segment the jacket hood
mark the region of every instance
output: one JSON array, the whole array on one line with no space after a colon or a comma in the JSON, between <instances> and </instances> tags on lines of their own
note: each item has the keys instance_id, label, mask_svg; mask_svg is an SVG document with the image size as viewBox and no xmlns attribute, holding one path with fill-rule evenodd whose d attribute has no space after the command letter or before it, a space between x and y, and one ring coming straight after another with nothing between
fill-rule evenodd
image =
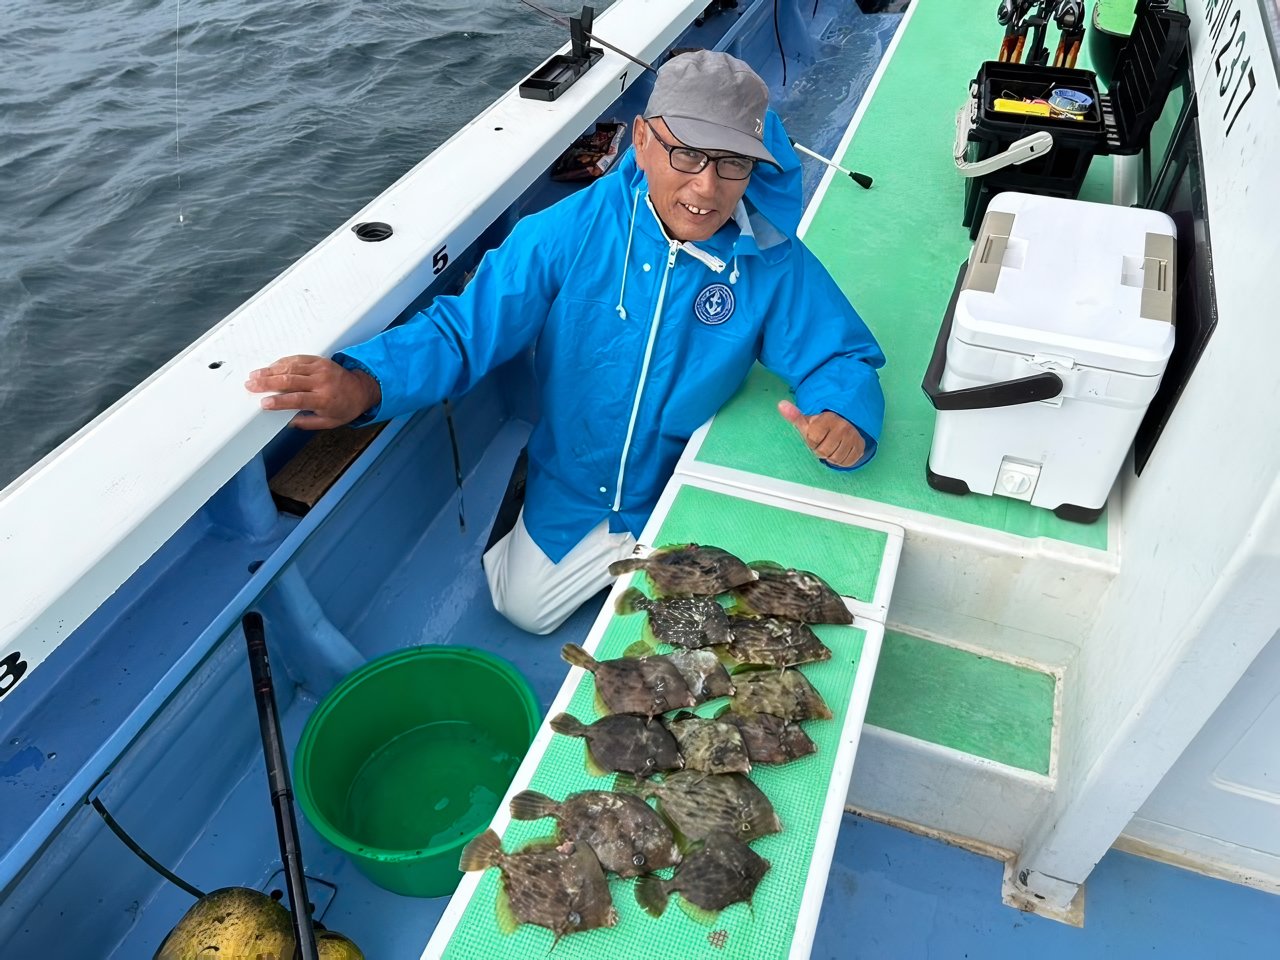
<instances>
[{"instance_id":1,"label":"jacket hood","mask_svg":"<svg viewBox=\"0 0 1280 960\"><path fill-rule=\"evenodd\" d=\"M743 200L749 220L754 244L762 253L778 246L780 254L794 241L803 211L803 175L799 159L792 147L781 121L773 110L767 110L764 137L765 145L781 165L781 170L766 163L760 163L753 174ZM626 151L612 174L626 184L629 192L647 187L643 172L637 166L633 145ZM738 253L748 253L747 243L738 246Z\"/></svg>"}]
</instances>

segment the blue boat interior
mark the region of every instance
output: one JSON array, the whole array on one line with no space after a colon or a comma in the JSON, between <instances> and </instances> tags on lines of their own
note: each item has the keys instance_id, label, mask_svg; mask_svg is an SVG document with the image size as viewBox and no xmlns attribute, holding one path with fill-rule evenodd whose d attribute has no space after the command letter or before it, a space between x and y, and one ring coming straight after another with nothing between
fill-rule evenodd
<instances>
[{"instance_id":1,"label":"blue boat interior","mask_svg":"<svg viewBox=\"0 0 1280 960\"><path fill-rule=\"evenodd\" d=\"M240 884L270 891L284 888L239 617L250 606L266 613L279 707L291 751L318 699L357 661L415 644L462 644L490 650L518 665L546 710L565 675L560 646L584 640L603 598L588 603L551 637L531 637L493 611L479 560L511 470L535 419L528 358L517 358L453 404L390 424L313 510L302 519L276 511L266 481L308 438L287 430L226 485L0 708L5 805L0 824L0 939L5 957L149 957L192 900L129 851L87 802L97 798L148 853L203 891ZM1031 949L1045 956L1200 956L1277 940L1280 918L1267 895L1118 853L1109 854L1091 882L1090 924L1082 930L1019 913L999 902L1000 863L884 825L846 814L813 957L1004 956ZM674 46L720 47L759 65L791 135L820 153L833 153L896 28L900 14L864 15L851 3L821 0L812 19L791 7L780 28L790 56L784 88L771 4L756 0L687 30ZM404 898L373 885L299 816L316 917L355 940L369 958L418 957L447 901ZM455 284L518 218L573 188L541 178L450 272ZM607 115L629 122L647 97L649 84L637 82ZM811 196L823 171L816 163L806 166L806 194ZM450 416L464 479L459 489L450 445Z\"/></svg>"}]
</instances>

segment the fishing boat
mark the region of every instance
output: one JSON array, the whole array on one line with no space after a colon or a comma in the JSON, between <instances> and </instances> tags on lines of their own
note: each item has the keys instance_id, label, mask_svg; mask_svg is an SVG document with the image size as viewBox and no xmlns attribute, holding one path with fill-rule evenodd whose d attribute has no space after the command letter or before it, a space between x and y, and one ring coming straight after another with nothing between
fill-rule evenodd
<instances>
[{"instance_id":1,"label":"fishing boat","mask_svg":"<svg viewBox=\"0 0 1280 960\"><path fill-rule=\"evenodd\" d=\"M653 929L689 928L676 942L639 930L648 956L1006 957L1032 949L1054 956L1217 956L1224 945L1261 950L1280 933L1280 791L1274 744L1280 724L1280 498L1270 264L1279 262L1280 37L1274 0L1186 0L1190 42L1148 142L1133 156L1093 156L1079 199L1166 211L1177 226L1177 356L1100 518L1083 524L1016 498L935 490L927 475L935 412L921 388L960 265L971 257L955 119L983 62L995 59L1005 32L987 0L867 4L773 0L618 0L588 28L599 41L569 84L542 70L541 100L512 89L236 311L0 493L0 941L5 958L150 957L193 899L152 864L205 891L237 884L280 895L285 887L240 628L248 610L266 617L284 738L292 752L319 703L367 660L422 644L479 647L516 665L547 715L573 702L581 677L555 656L563 643L609 644L615 594L590 602L547 639L526 635L491 609L479 558L536 412L529 357L513 359L461 398L319 448L243 388L247 373L285 354L332 354L457 289L518 219L582 187L548 177L558 157L597 122L631 121L648 97L651 64L682 48L724 49L754 65L806 163L802 234L883 344L888 413L876 460L851 474L819 465L774 408L787 387L761 367L689 445L643 539L650 548L729 510L752 516L756 536L790 529L810 553L863 558L846 673L808 829L782 834L797 871L714 929L675 914ZM408 898L376 885L306 819L299 822L314 919L351 937L369 957L516 956L553 947L547 930L494 933L491 874L468 874L452 897ZM1131 34L1133 0L1095 0L1080 67ZM556 956L628 956L604 936L637 925L560 938ZM544 720L509 789L533 783L551 742ZM502 803L493 821L500 834L516 830ZM280 477L304 478L286 497Z\"/></svg>"}]
</instances>

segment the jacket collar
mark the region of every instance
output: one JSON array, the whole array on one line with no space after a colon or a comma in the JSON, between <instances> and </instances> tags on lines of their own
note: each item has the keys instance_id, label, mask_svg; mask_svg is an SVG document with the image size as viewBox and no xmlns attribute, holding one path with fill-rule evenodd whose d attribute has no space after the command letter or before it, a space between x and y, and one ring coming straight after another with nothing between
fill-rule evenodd
<instances>
[{"instance_id":1,"label":"jacket collar","mask_svg":"<svg viewBox=\"0 0 1280 960\"><path fill-rule=\"evenodd\" d=\"M707 240L695 243L685 242L683 249L706 264L709 257L724 262L736 257L759 256L767 263L778 262L787 255L792 239L772 224L761 212L744 200L740 200L732 216L718 232ZM670 244L671 239L651 203L646 182L642 173L635 188L641 192L640 199L649 214L640 213L636 228L651 239Z\"/></svg>"}]
</instances>

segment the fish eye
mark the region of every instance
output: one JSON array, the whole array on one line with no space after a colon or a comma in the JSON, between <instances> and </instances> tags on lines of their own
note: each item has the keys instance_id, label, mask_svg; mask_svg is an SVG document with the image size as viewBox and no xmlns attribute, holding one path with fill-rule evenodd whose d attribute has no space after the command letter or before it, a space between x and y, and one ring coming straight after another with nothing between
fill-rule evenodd
<instances>
[{"instance_id":1,"label":"fish eye","mask_svg":"<svg viewBox=\"0 0 1280 960\"><path fill-rule=\"evenodd\" d=\"M656 758L650 757L645 759L645 764L646 768L656 766Z\"/></svg>"},{"instance_id":2,"label":"fish eye","mask_svg":"<svg viewBox=\"0 0 1280 960\"><path fill-rule=\"evenodd\" d=\"M570 925L576 927L580 925L581 921L580 915L576 912L570 912L568 919Z\"/></svg>"},{"instance_id":3,"label":"fish eye","mask_svg":"<svg viewBox=\"0 0 1280 960\"><path fill-rule=\"evenodd\" d=\"M749 832L751 828L749 822L744 821L739 825L740 832L745 833Z\"/></svg>"},{"instance_id":4,"label":"fish eye","mask_svg":"<svg viewBox=\"0 0 1280 960\"><path fill-rule=\"evenodd\" d=\"M645 865L646 859L642 853L637 852L632 859L633 864L638 867Z\"/></svg>"}]
</instances>

